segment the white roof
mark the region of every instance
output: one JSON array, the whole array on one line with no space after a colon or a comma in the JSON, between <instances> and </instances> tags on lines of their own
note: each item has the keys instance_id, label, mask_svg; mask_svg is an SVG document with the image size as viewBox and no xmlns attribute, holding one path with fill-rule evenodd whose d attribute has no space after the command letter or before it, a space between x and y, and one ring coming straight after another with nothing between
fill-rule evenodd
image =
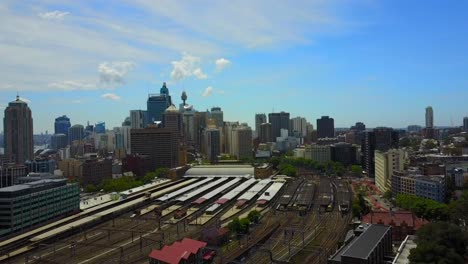
<instances>
[{"instance_id":1,"label":"white roof","mask_svg":"<svg viewBox=\"0 0 468 264\"><path fill-rule=\"evenodd\" d=\"M241 179L240 178L236 178L223 185L212 191L211 192L204 195L201 198L208 200L212 198L218 194L220 194L223 190L227 189L232 186L238 183Z\"/></svg>"},{"instance_id":2,"label":"white roof","mask_svg":"<svg viewBox=\"0 0 468 264\"><path fill-rule=\"evenodd\" d=\"M247 165L214 165L210 166L196 166L188 170L185 174L185 176L206 176L210 175L225 176L229 175L230 176L237 176L254 175L254 167Z\"/></svg>"},{"instance_id":3,"label":"white roof","mask_svg":"<svg viewBox=\"0 0 468 264\"><path fill-rule=\"evenodd\" d=\"M258 201L262 200L269 201L276 196L276 195L283 186L284 184L284 182L274 182L258 199Z\"/></svg>"},{"instance_id":4,"label":"white roof","mask_svg":"<svg viewBox=\"0 0 468 264\"><path fill-rule=\"evenodd\" d=\"M156 179L152 182L135 188L130 189L126 191L120 192L120 194L129 195L142 191L149 189L156 186L161 185L170 181L169 179L158 179L160 178Z\"/></svg>"},{"instance_id":5,"label":"white roof","mask_svg":"<svg viewBox=\"0 0 468 264\"><path fill-rule=\"evenodd\" d=\"M175 200L179 201L184 202L202 193L219 184L227 180L229 178L217 178L217 180L192 191L188 193L182 195Z\"/></svg>"},{"instance_id":6,"label":"white roof","mask_svg":"<svg viewBox=\"0 0 468 264\"><path fill-rule=\"evenodd\" d=\"M183 188L178 190L174 192L172 192L158 198L156 199L159 201L166 201L178 196L195 188L208 182L213 180L213 178L208 178L203 180L202 180Z\"/></svg>"},{"instance_id":7,"label":"white roof","mask_svg":"<svg viewBox=\"0 0 468 264\"><path fill-rule=\"evenodd\" d=\"M223 205L219 204L216 203L212 205L207 209L206 208L206 212L211 212L215 211L221 206Z\"/></svg>"},{"instance_id":8,"label":"white roof","mask_svg":"<svg viewBox=\"0 0 468 264\"><path fill-rule=\"evenodd\" d=\"M245 191L248 187L257 182L257 180L252 178L251 178L237 187L232 190L221 197L220 199L230 200L237 196Z\"/></svg>"},{"instance_id":9,"label":"white roof","mask_svg":"<svg viewBox=\"0 0 468 264\"><path fill-rule=\"evenodd\" d=\"M237 198L238 202L240 200L245 200L249 201L250 200L264 189L271 181L270 179L265 179L258 182L252 187L247 191L243 193L240 197Z\"/></svg>"}]
</instances>

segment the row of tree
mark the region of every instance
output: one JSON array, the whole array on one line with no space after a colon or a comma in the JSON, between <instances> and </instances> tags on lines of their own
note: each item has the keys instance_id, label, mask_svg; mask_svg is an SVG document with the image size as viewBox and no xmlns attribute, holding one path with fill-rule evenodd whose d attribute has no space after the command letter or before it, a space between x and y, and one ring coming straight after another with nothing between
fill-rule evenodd
<instances>
[{"instance_id":1,"label":"row of tree","mask_svg":"<svg viewBox=\"0 0 468 264\"><path fill-rule=\"evenodd\" d=\"M282 169L288 172L292 172L291 167L297 167L302 168L329 175L333 175L342 176L346 171L346 169L342 163L338 162L330 161L325 163L321 163L314 160L302 158L286 157L272 157L269 162L275 167L281 171Z\"/></svg>"},{"instance_id":2,"label":"row of tree","mask_svg":"<svg viewBox=\"0 0 468 264\"><path fill-rule=\"evenodd\" d=\"M124 176L120 178L114 179L107 179L103 181L101 185L94 185L88 184L90 185L85 186L85 191L90 193L95 192L102 190L105 192L120 192L135 188L151 182L156 178L164 178L168 176L169 169L165 168L160 168L154 171L146 173L143 177L136 177L136 178L129 176Z\"/></svg>"},{"instance_id":3,"label":"row of tree","mask_svg":"<svg viewBox=\"0 0 468 264\"><path fill-rule=\"evenodd\" d=\"M396 196L395 202L397 206L411 211L420 217L433 221L449 221L466 229L468 222L468 191L464 191L458 200L453 200L448 204L442 203L429 199L419 197L412 195L406 195L400 194Z\"/></svg>"},{"instance_id":4,"label":"row of tree","mask_svg":"<svg viewBox=\"0 0 468 264\"><path fill-rule=\"evenodd\" d=\"M251 223L259 223L261 214L257 211L255 210L250 212L246 218L235 218L228 224L228 228L232 234L242 235L244 234L248 234L250 230L250 227Z\"/></svg>"},{"instance_id":5,"label":"row of tree","mask_svg":"<svg viewBox=\"0 0 468 264\"><path fill-rule=\"evenodd\" d=\"M353 216L355 217L359 217L359 218L368 213L369 213L369 207L366 202L364 198L366 196L364 192L362 191L358 191L358 192L354 199L353 200L352 208Z\"/></svg>"},{"instance_id":6,"label":"row of tree","mask_svg":"<svg viewBox=\"0 0 468 264\"><path fill-rule=\"evenodd\" d=\"M460 264L464 263L464 256L467 252L468 242L468 233L462 230L455 224L447 222L434 222L425 225L418 230L417 235L417 248L411 249L409 259L411 263L441 263Z\"/></svg>"}]
</instances>

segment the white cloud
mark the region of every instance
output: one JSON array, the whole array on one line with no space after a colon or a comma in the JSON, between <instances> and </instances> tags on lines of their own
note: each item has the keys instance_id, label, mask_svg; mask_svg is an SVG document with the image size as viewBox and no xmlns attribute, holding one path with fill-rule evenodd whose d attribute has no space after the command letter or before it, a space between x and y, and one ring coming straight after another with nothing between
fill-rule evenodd
<instances>
[{"instance_id":1,"label":"white cloud","mask_svg":"<svg viewBox=\"0 0 468 264\"><path fill-rule=\"evenodd\" d=\"M207 75L203 73L202 69L199 66L201 59L198 57L191 55L187 53L183 53L181 60L177 61L173 61L171 62L173 69L171 73L171 77L173 80L180 81L192 76L194 76L199 79L206 79Z\"/></svg>"},{"instance_id":2,"label":"white cloud","mask_svg":"<svg viewBox=\"0 0 468 264\"><path fill-rule=\"evenodd\" d=\"M79 104L83 103L83 101L79 99L75 100L73 100L72 103L75 104Z\"/></svg>"},{"instance_id":3,"label":"white cloud","mask_svg":"<svg viewBox=\"0 0 468 264\"><path fill-rule=\"evenodd\" d=\"M66 90L66 91L77 90L92 90L97 88L96 84L84 82L79 81L67 80L65 81L64 81L49 83L48 86L49 87L53 89Z\"/></svg>"},{"instance_id":4,"label":"white cloud","mask_svg":"<svg viewBox=\"0 0 468 264\"><path fill-rule=\"evenodd\" d=\"M207 77L207 75L202 72L201 68L198 68L194 70L193 73L194 76L199 79L206 79Z\"/></svg>"},{"instance_id":5,"label":"white cloud","mask_svg":"<svg viewBox=\"0 0 468 264\"><path fill-rule=\"evenodd\" d=\"M113 93L106 93L102 95L101 94L101 98L103 98L109 100L117 101L121 99L121 97Z\"/></svg>"},{"instance_id":6,"label":"white cloud","mask_svg":"<svg viewBox=\"0 0 468 264\"><path fill-rule=\"evenodd\" d=\"M204 92L202 94L203 97L207 97L212 95L213 91L213 87L209 86L204 90Z\"/></svg>"},{"instance_id":7,"label":"white cloud","mask_svg":"<svg viewBox=\"0 0 468 264\"><path fill-rule=\"evenodd\" d=\"M55 10L55 11L48 12L44 13L40 13L38 14L42 19L51 20L55 20L59 21L63 20L66 15L70 14L71 13L67 12Z\"/></svg>"},{"instance_id":8,"label":"white cloud","mask_svg":"<svg viewBox=\"0 0 468 264\"><path fill-rule=\"evenodd\" d=\"M231 61L228 60L224 58L219 58L221 59L217 59L215 62L216 67L216 71L218 71L219 72L223 70L231 64Z\"/></svg>"},{"instance_id":9,"label":"white cloud","mask_svg":"<svg viewBox=\"0 0 468 264\"><path fill-rule=\"evenodd\" d=\"M135 64L131 62L125 61L120 62L106 62L99 64L98 69L100 76L100 82L104 84L113 85L117 85L124 84L126 75L132 70Z\"/></svg>"}]
</instances>

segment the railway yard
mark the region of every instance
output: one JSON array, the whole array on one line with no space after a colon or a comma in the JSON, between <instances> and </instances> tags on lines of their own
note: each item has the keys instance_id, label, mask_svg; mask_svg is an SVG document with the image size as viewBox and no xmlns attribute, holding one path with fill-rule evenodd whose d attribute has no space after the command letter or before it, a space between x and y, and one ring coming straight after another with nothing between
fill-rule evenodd
<instances>
[{"instance_id":1,"label":"railway yard","mask_svg":"<svg viewBox=\"0 0 468 264\"><path fill-rule=\"evenodd\" d=\"M259 180L248 174L219 175L209 174L187 175L178 181L159 180L148 186L123 193L120 199L94 198L93 203L84 203L81 212L0 242L0 262L5 263L148 263L148 255L154 249L159 249L185 237L199 238L204 230L211 227L225 227L234 217L244 217L253 210L259 211L263 216L259 224L253 226L249 235L241 236L236 240L221 248L213 248L216 252L215 263L326 263L328 256L336 250L339 241L342 241L351 221L349 210L352 197L347 181L315 176L311 174L303 174L293 179L278 177Z\"/></svg>"}]
</instances>

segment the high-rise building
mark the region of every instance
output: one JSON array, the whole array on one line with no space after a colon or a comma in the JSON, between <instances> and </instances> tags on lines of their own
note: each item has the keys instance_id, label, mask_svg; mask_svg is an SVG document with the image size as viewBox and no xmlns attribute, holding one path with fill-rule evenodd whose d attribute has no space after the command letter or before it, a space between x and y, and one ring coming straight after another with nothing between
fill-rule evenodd
<instances>
[{"instance_id":1,"label":"high-rise building","mask_svg":"<svg viewBox=\"0 0 468 264\"><path fill-rule=\"evenodd\" d=\"M55 134L51 136L51 141L50 148L56 150L58 150L66 147L68 143L67 136L64 134Z\"/></svg>"},{"instance_id":2,"label":"high-rise building","mask_svg":"<svg viewBox=\"0 0 468 264\"><path fill-rule=\"evenodd\" d=\"M425 120L426 118L426 128L433 128L434 126L434 125L433 108L430 106L429 105L426 109Z\"/></svg>"},{"instance_id":3,"label":"high-rise building","mask_svg":"<svg viewBox=\"0 0 468 264\"><path fill-rule=\"evenodd\" d=\"M74 141L81 141L84 137L84 129L83 125L77 124L75 125L74 125L69 128L68 137L69 144L70 144Z\"/></svg>"},{"instance_id":4,"label":"high-rise building","mask_svg":"<svg viewBox=\"0 0 468 264\"><path fill-rule=\"evenodd\" d=\"M259 136L260 143L266 143L271 142L273 141L272 136L272 127L270 123L264 123L260 125Z\"/></svg>"},{"instance_id":5,"label":"high-rise building","mask_svg":"<svg viewBox=\"0 0 468 264\"><path fill-rule=\"evenodd\" d=\"M215 124L217 128L222 128L223 126L224 121L224 117L223 112L220 107L214 107L211 109L210 118L214 120L215 120Z\"/></svg>"},{"instance_id":6,"label":"high-rise building","mask_svg":"<svg viewBox=\"0 0 468 264\"><path fill-rule=\"evenodd\" d=\"M252 147L252 129L245 124L243 124L233 129L232 133L231 142L230 146L231 154L239 159L251 158L253 156Z\"/></svg>"},{"instance_id":7,"label":"high-rise building","mask_svg":"<svg viewBox=\"0 0 468 264\"><path fill-rule=\"evenodd\" d=\"M106 131L105 122L98 122L95 126L95 128L94 129L96 134L102 134L106 133Z\"/></svg>"},{"instance_id":8,"label":"high-rise building","mask_svg":"<svg viewBox=\"0 0 468 264\"><path fill-rule=\"evenodd\" d=\"M375 177L375 159L374 161L375 150L377 150L385 152L392 148L398 148L398 144L399 140L398 132L393 130L392 128L380 127L375 129L372 131L365 131L363 137L361 147L361 153L362 157L361 161L364 169L370 177Z\"/></svg>"},{"instance_id":9,"label":"high-rise building","mask_svg":"<svg viewBox=\"0 0 468 264\"><path fill-rule=\"evenodd\" d=\"M307 136L307 121L305 118L301 117L295 117L290 120L290 135L297 135L303 138Z\"/></svg>"},{"instance_id":10,"label":"high-rise building","mask_svg":"<svg viewBox=\"0 0 468 264\"><path fill-rule=\"evenodd\" d=\"M255 115L255 133L258 138L260 135L260 128L261 124L266 123L267 123L267 121L266 114L262 113Z\"/></svg>"},{"instance_id":11,"label":"high-rise building","mask_svg":"<svg viewBox=\"0 0 468 264\"><path fill-rule=\"evenodd\" d=\"M377 188L383 193L389 191L391 191L392 177L394 171L403 171L404 167L404 151L401 149L390 149L389 151L385 152L377 150L375 152L375 183Z\"/></svg>"},{"instance_id":12,"label":"high-rise building","mask_svg":"<svg viewBox=\"0 0 468 264\"><path fill-rule=\"evenodd\" d=\"M354 145L346 143L340 142L342 143L337 143L331 146L331 160L333 161L342 163L344 166L348 166L352 165L356 163L356 148Z\"/></svg>"},{"instance_id":13,"label":"high-rise building","mask_svg":"<svg viewBox=\"0 0 468 264\"><path fill-rule=\"evenodd\" d=\"M220 130L216 128L209 128L205 130L205 137L204 135L205 140L206 158L211 162L216 162L221 152L220 139Z\"/></svg>"},{"instance_id":14,"label":"high-rise building","mask_svg":"<svg viewBox=\"0 0 468 264\"><path fill-rule=\"evenodd\" d=\"M271 131L272 141L276 141L276 138L281 136L281 129L285 129L289 131L290 123L290 114L285 112L281 112L279 113L271 113L268 115L269 119L269 123L271 124Z\"/></svg>"},{"instance_id":15,"label":"high-rise building","mask_svg":"<svg viewBox=\"0 0 468 264\"><path fill-rule=\"evenodd\" d=\"M206 127L207 117L207 112L195 112L194 117L195 137L195 146L198 151L202 153L206 153L205 152L204 146L205 148L204 132Z\"/></svg>"},{"instance_id":16,"label":"high-rise building","mask_svg":"<svg viewBox=\"0 0 468 264\"><path fill-rule=\"evenodd\" d=\"M464 117L463 122L463 130L466 132L468 132L468 117Z\"/></svg>"},{"instance_id":17,"label":"high-rise building","mask_svg":"<svg viewBox=\"0 0 468 264\"><path fill-rule=\"evenodd\" d=\"M168 89L165 82L164 82L159 94L149 94L147 102L147 124L152 124L156 122L162 122L164 113L167 108L172 104L171 97Z\"/></svg>"},{"instance_id":18,"label":"high-rise building","mask_svg":"<svg viewBox=\"0 0 468 264\"><path fill-rule=\"evenodd\" d=\"M323 116L319 119L317 119L317 137L320 138L331 138L335 137L334 132L334 119L329 117L330 116Z\"/></svg>"},{"instance_id":19,"label":"high-rise building","mask_svg":"<svg viewBox=\"0 0 468 264\"><path fill-rule=\"evenodd\" d=\"M134 129L138 129L146 127L146 124L148 119L147 115L147 111L141 110L131 110L130 113L130 118L131 128Z\"/></svg>"},{"instance_id":20,"label":"high-rise building","mask_svg":"<svg viewBox=\"0 0 468 264\"><path fill-rule=\"evenodd\" d=\"M350 128L352 130L361 131L365 131L366 129L366 127L364 123L362 122L356 122L355 125Z\"/></svg>"},{"instance_id":21,"label":"high-rise building","mask_svg":"<svg viewBox=\"0 0 468 264\"><path fill-rule=\"evenodd\" d=\"M27 174L27 168L26 166L22 164L8 163L2 163L4 164L0 164L0 188L2 188L14 185L18 183L18 178L25 177Z\"/></svg>"},{"instance_id":22,"label":"high-rise building","mask_svg":"<svg viewBox=\"0 0 468 264\"><path fill-rule=\"evenodd\" d=\"M331 147L328 145L319 145L314 144L310 145L305 146L305 154L304 154L306 159L310 159L316 161L320 163L325 163L331 161Z\"/></svg>"},{"instance_id":23,"label":"high-rise building","mask_svg":"<svg viewBox=\"0 0 468 264\"><path fill-rule=\"evenodd\" d=\"M168 128L161 128L150 127L142 129L131 129L131 153L134 155L145 155L150 157L152 167L151 170L159 168L174 168L179 166L180 136L176 131Z\"/></svg>"},{"instance_id":24,"label":"high-rise building","mask_svg":"<svg viewBox=\"0 0 468 264\"><path fill-rule=\"evenodd\" d=\"M17 96L16 100L9 103L8 107L6 107L4 114L4 133L5 155L9 156L17 163L22 163L33 158L33 151L34 147L33 136L33 121L31 111L26 102L23 101Z\"/></svg>"},{"instance_id":25,"label":"high-rise building","mask_svg":"<svg viewBox=\"0 0 468 264\"><path fill-rule=\"evenodd\" d=\"M55 134L63 134L67 135L68 134L68 130L71 126L70 119L65 115L55 118L54 129Z\"/></svg>"}]
</instances>

